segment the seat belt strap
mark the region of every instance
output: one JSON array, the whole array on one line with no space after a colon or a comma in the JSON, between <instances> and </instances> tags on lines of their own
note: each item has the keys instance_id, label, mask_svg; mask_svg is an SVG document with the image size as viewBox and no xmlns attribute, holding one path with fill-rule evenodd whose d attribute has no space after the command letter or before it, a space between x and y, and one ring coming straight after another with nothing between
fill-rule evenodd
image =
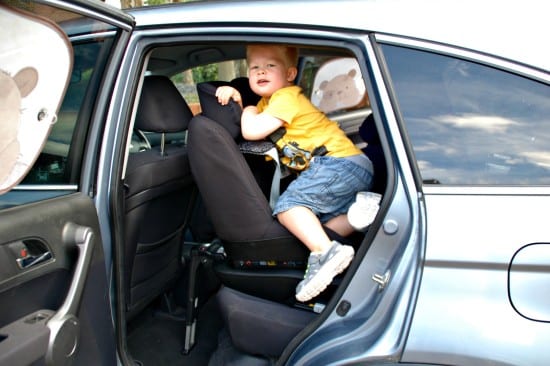
<instances>
[{"instance_id":1,"label":"seat belt strap","mask_svg":"<svg viewBox=\"0 0 550 366\"><path fill-rule=\"evenodd\" d=\"M280 191L281 168L278 151L276 147L274 146L264 154L271 157L276 164L275 171L273 175L271 186L270 197L270 201L269 201L271 209L273 209L279 197Z\"/></svg>"},{"instance_id":2,"label":"seat belt strap","mask_svg":"<svg viewBox=\"0 0 550 366\"><path fill-rule=\"evenodd\" d=\"M271 184L269 203L271 208L273 209L279 197L280 191L280 181L282 177L281 166L279 158L279 154L275 144L269 141L245 141L240 144L239 148L242 153L247 153L251 154L268 156L272 158L276 165Z\"/></svg>"}]
</instances>

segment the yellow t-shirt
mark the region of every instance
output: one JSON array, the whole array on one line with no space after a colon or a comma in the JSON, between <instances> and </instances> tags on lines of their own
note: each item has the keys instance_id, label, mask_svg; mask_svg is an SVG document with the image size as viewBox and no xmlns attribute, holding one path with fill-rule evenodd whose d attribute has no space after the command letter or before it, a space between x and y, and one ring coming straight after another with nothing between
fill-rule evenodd
<instances>
[{"instance_id":1,"label":"yellow t-shirt","mask_svg":"<svg viewBox=\"0 0 550 366\"><path fill-rule=\"evenodd\" d=\"M258 113L264 112L283 121L283 127L287 130L284 135L276 144L280 148L287 144L292 144L301 149L311 152L316 148L324 145L327 151L326 155L334 157L347 157L362 153L346 135L336 122L329 119L324 113L317 109L303 93L301 88L297 86L290 86L278 90L268 99L264 97L257 103Z\"/></svg>"}]
</instances>

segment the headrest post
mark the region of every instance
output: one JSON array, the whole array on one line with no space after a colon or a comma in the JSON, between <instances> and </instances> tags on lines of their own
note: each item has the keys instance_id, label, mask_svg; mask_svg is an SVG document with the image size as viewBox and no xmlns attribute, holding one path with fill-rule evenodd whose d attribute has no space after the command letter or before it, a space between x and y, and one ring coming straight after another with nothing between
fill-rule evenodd
<instances>
[{"instance_id":1,"label":"headrest post","mask_svg":"<svg viewBox=\"0 0 550 366\"><path fill-rule=\"evenodd\" d=\"M161 156L165 156L165 132L163 132L161 133L161 137L160 152Z\"/></svg>"}]
</instances>

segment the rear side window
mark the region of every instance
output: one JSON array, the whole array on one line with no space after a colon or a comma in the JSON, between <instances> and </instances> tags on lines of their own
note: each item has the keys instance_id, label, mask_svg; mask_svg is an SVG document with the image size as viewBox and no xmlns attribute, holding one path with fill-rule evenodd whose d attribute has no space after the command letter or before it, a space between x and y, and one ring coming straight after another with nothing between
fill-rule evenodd
<instances>
[{"instance_id":1,"label":"rear side window","mask_svg":"<svg viewBox=\"0 0 550 366\"><path fill-rule=\"evenodd\" d=\"M550 185L550 86L546 84L501 70L461 59L397 46L383 45L383 50L399 104L424 183L452 185Z\"/></svg>"},{"instance_id":2,"label":"rear side window","mask_svg":"<svg viewBox=\"0 0 550 366\"><path fill-rule=\"evenodd\" d=\"M247 77L247 69L246 60L240 59L236 60L226 61L198 66L192 68L171 76L171 79L178 89L190 107L193 113L197 114L201 112L198 94L196 87L198 83L218 80L225 81L230 81L236 78Z\"/></svg>"}]
</instances>

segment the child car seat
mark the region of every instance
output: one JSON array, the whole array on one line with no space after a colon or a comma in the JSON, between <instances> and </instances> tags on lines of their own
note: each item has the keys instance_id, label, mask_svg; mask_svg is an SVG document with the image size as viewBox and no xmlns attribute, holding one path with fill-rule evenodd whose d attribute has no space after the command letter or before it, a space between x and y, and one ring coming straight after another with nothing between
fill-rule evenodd
<instances>
[{"instance_id":1,"label":"child car seat","mask_svg":"<svg viewBox=\"0 0 550 366\"><path fill-rule=\"evenodd\" d=\"M206 88L199 85L198 89L201 102L202 113L192 119L189 126L188 145L191 170L217 234L222 243L229 261L216 265L216 272L225 285L247 293L267 299L283 302L293 299L296 285L302 278L309 252L307 248L274 218L268 201L239 146L240 134L235 133L234 126L240 123L241 108L234 101L225 106L220 105L214 95L216 87ZM331 238L345 242L345 239L326 228ZM272 171L274 167L272 162L265 161L265 166Z\"/></svg>"}]
</instances>

